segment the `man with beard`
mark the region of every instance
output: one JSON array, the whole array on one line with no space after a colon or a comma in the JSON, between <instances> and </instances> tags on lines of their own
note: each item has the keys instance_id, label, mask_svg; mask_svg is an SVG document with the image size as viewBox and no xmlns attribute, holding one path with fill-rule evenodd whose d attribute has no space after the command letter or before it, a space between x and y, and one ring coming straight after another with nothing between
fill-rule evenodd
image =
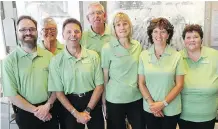
<instances>
[{"instance_id":1,"label":"man with beard","mask_svg":"<svg viewBox=\"0 0 218 129\"><path fill-rule=\"evenodd\" d=\"M9 54L3 62L2 74L3 76L3 88L4 96L7 96L11 102L15 105L16 109L16 122L19 128L20 129L58 129L58 125L55 117L52 117L52 111L50 110L56 98L55 94L50 94L47 89L48 75L48 66L52 55L51 53L36 46L37 40L37 23L34 19L29 16L20 16L17 22L17 35L21 45L17 47L13 52Z\"/></svg>"},{"instance_id":2,"label":"man with beard","mask_svg":"<svg viewBox=\"0 0 218 129\"><path fill-rule=\"evenodd\" d=\"M111 34L109 28L105 22L106 20L106 14L103 6L99 3L93 3L88 6L88 8L87 19L91 25L89 29L83 33L83 35L81 45L88 49L96 51L100 56L100 54L101 50L104 44L110 40L111 36Z\"/></svg>"},{"instance_id":3,"label":"man with beard","mask_svg":"<svg viewBox=\"0 0 218 129\"><path fill-rule=\"evenodd\" d=\"M44 18L41 23L42 29L41 31L42 41L38 43L38 46L49 51L55 55L62 51L64 49L64 45L60 43L57 39L57 33L58 33L57 29L57 25L54 19L50 17L46 17L48 18Z\"/></svg>"}]
</instances>

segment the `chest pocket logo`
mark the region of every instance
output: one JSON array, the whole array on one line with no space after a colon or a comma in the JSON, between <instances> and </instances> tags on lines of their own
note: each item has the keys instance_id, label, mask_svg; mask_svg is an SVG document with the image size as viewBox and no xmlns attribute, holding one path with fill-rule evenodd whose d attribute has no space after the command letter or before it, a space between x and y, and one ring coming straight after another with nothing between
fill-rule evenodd
<instances>
[{"instance_id":1,"label":"chest pocket logo","mask_svg":"<svg viewBox=\"0 0 218 129\"><path fill-rule=\"evenodd\" d=\"M49 68L47 67L46 67L42 68L43 73L44 72L48 72L47 73L49 72Z\"/></svg>"},{"instance_id":2,"label":"chest pocket logo","mask_svg":"<svg viewBox=\"0 0 218 129\"><path fill-rule=\"evenodd\" d=\"M82 64L79 69L80 69L81 72L91 72L92 70L92 61L89 59L85 59L81 61L81 65Z\"/></svg>"},{"instance_id":3,"label":"chest pocket logo","mask_svg":"<svg viewBox=\"0 0 218 129\"><path fill-rule=\"evenodd\" d=\"M88 59L85 59L81 61L83 65L84 64L90 64L92 62Z\"/></svg>"}]
</instances>

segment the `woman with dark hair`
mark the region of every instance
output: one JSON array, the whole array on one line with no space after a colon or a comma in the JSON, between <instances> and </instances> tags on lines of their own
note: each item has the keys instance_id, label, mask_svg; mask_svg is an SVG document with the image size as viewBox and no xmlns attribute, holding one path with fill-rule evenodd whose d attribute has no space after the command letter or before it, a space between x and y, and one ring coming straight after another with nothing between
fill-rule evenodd
<instances>
[{"instance_id":1,"label":"woman with dark hair","mask_svg":"<svg viewBox=\"0 0 218 129\"><path fill-rule=\"evenodd\" d=\"M218 51L211 48L206 47L202 45L203 37L203 32L201 26L196 24L187 25L184 29L182 35L185 45L185 49L181 50L180 52L184 60L185 66L187 73L184 79L184 88L181 93L182 99L182 112L180 117L179 124L180 129L214 129L216 115L217 109L217 105L216 100L218 88Z\"/></svg>"},{"instance_id":2,"label":"woman with dark hair","mask_svg":"<svg viewBox=\"0 0 218 129\"><path fill-rule=\"evenodd\" d=\"M139 88L143 96L144 100L144 113L147 124L147 129L176 129L177 122L178 122L181 111L181 99L180 92L183 88L183 84L185 71L184 70L184 65L180 53L170 47L170 41L173 35L173 30L174 28L168 20L164 18L156 18L151 20L150 24L147 29L148 36L150 41L152 45L148 50L144 50L140 55L139 59L138 78Z\"/></svg>"}]
</instances>

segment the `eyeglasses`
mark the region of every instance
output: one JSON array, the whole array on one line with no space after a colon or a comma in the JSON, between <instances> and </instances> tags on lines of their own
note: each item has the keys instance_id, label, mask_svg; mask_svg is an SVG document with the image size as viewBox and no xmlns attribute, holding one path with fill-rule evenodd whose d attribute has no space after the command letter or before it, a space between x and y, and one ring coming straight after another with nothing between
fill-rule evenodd
<instances>
[{"instance_id":1,"label":"eyeglasses","mask_svg":"<svg viewBox=\"0 0 218 129\"><path fill-rule=\"evenodd\" d=\"M31 33L36 32L37 29L32 27L33 28L25 28L19 29L19 32L24 33L26 33L28 31Z\"/></svg>"},{"instance_id":2,"label":"eyeglasses","mask_svg":"<svg viewBox=\"0 0 218 129\"><path fill-rule=\"evenodd\" d=\"M97 11L91 12L87 15L94 16L95 14L99 15L103 15L101 14L105 13L101 10Z\"/></svg>"},{"instance_id":3,"label":"eyeglasses","mask_svg":"<svg viewBox=\"0 0 218 129\"><path fill-rule=\"evenodd\" d=\"M55 31L58 29L54 28L43 28L42 31L48 32L49 30L54 32Z\"/></svg>"}]
</instances>

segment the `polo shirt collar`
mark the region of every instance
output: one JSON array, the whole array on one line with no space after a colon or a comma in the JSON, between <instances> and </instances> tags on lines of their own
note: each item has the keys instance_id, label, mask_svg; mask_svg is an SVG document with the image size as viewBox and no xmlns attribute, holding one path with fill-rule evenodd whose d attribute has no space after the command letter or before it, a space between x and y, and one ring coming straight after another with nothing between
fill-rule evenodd
<instances>
[{"instance_id":1,"label":"polo shirt collar","mask_svg":"<svg viewBox=\"0 0 218 129\"><path fill-rule=\"evenodd\" d=\"M88 35L91 37L95 37L96 36L100 34L98 34L93 31L91 25L88 30ZM110 35L110 30L107 24L105 24L105 31L103 35L102 36L106 35Z\"/></svg>"},{"instance_id":2,"label":"polo shirt collar","mask_svg":"<svg viewBox=\"0 0 218 129\"><path fill-rule=\"evenodd\" d=\"M19 45L18 47L18 53L19 57L23 57L29 55L30 53L25 52ZM43 52L41 48L39 47L37 47L37 51L35 52L37 52L37 56L43 56Z\"/></svg>"},{"instance_id":3,"label":"polo shirt collar","mask_svg":"<svg viewBox=\"0 0 218 129\"><path fill-rule=\"evenodd\" d=\"M168 55L169 57L172 53L172 51L171 47L167 44L165 48L163 55L162 53L163 56ZM150 55L154 55L155 53L155 48L153 44L148 50L148 51Z\"/></svg>"},{"instance_id":4,"label":"polo shirt collar","mask_svg":"<svg viewBox=\"0 0 218 129\"><path fill-rule=\"evenodd\" d=\"M201 58L206 58L208 55L206 53L205 47L203 45L201 48ZM188 53L186 48L185 47L182 51L182 54L183 58L189 58Z\"/></svg>"},{"instance_id":5,"label":"polo shirt collar","mask_svg":"<svg viewBox=\"0 0 218 129\"><path fill-rule=\"evenodd\" d=\"M69 59L78 60L73 56L71 55L67 49L66 45L65 48L64 53L68 60ZM86 58L88 56L87 52L87 48L86 50L85 48L81 46L81 58L80 59Z\"/></svg>"},{"instance_id":6,"label":"polo shirt collar","mask_svg":"<svg viewBox=\"0 0 218 129\"><path fill-rule=\"evenodd\" d=\"M60 42L56 39L57 48L58 50L62 50L62 46ZM44 43L43 39L39 44L40 47L44 49L46 49Z\"/></svg>"},{"instance_id":7,"label":"polo shirt collar","mask_svg":"<svg viewBox=\"0 0 218 129\"><path fill-rule=\"evenodd\" d=\"M114 38L112 38L111 41L112 47L119 50L116 51L120 53L118 54L125 55L129 55L128 49L127 51L124 47L123 49L123 46L119 43L118 39ZM132 38L130 41L131 46L130 50L131 49L130 51L131 53L135 51L137 49L138 45Z\"/></svg>"}]
</instances>

